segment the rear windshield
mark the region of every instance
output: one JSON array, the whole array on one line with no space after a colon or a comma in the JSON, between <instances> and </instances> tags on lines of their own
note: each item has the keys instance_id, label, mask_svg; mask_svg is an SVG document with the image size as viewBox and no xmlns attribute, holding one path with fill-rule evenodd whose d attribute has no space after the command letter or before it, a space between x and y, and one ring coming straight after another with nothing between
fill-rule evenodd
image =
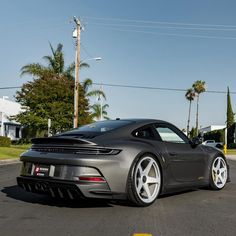
<instances>
[{"instance_id":1,"label":"rear windshield","mask_svg":"<svg viewBox=\"0 0 236 236\"><path fill-rule=\"evenodd\" d=\"M88 125L82 126L77 129L76 129L68 132L78 133L85 132L91 132L100 133L105 132L122 127L132 123L132 121L122 120L110 120L106 121L100 121L93 123L92 123Z\"/></svg>"}]
</instances>

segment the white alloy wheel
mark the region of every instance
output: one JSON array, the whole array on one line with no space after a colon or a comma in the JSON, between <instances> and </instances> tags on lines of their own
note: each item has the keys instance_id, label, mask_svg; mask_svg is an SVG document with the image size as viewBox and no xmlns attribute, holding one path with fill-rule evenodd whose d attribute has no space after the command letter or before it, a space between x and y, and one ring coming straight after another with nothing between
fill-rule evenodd
<instances>
[{"instance_id":1,"label":"white alloy wheel","mask_svg":"<svg viewBox=\"0 0 236 236\"><path fill-rule=\"evenodd\" d=\"M158 165L156 160L152 157L147 156L140 159L135 169L134 177L135 189L138 196L141 201L147 204L152 203L157 197L159 193L161 184L161 177L159 165Z\"/></svg>"},{"instance_id":2,"label":"white alloy wheel","mask_svg":"<svg viewBox=\"0 0 236 236\"><path fill-rule=\"evenodd\" d=\"M224 158L220 157L215 158L212 165L212 169L211 171L213 183L217 189L221 189L225 186L227 179L227 166L225 161Z\"/></svg>"}]
</instances>

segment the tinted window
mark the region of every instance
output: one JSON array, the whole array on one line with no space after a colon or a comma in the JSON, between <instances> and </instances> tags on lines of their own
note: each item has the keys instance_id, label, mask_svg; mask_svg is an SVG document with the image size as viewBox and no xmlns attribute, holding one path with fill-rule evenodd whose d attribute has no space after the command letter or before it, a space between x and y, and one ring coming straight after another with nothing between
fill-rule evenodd
<instances>
[{"instance_id":1,"label":"tinted window","mask_svg":"<svg viewBox=\"0 0 236 236\"><path fill-rule=\"evenodd\" d=\"M91 132L100 133L109 131L115 129L119 128L132 123L132 121L120 120L111 120L109 121L101 121L89 124L89 125L82 126L77 129L75 129L69 132L77 133L78 132ZM67 133L69 133L68 131Z\"/></svg>"},{"instance_id":2,"label":"tinted window","mask_svg":"<svg viewBox=\"0 0 236 236\"><path fill-rule=\"evenodd\" d=\"M147 128L144 128L137 130L133 132L133 136L141 138L148 138L146 139L154 138L154 135L151 128L149 127L145 127Z\"/></svg>"},{"instance_id":3,"label":"tinted window","mask_svg":"<svg viewBox=\"0 0 236 236\"><path fill-rule=\"evenodd\" d=\"M162 140L162 141L178 143L186 143L177 133L168 127L162 126L157 126L156 129Z\"/></svg>"}]
</instances>

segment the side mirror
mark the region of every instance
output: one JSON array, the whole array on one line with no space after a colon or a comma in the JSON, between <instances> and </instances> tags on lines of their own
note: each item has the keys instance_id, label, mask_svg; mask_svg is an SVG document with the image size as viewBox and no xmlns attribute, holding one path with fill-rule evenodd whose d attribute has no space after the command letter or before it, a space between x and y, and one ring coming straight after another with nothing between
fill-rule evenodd
<instances>
[{"instance_id":1,"label":"side mirror","mask_svg":"<svg viewBox=\"0 0 236 236\"><path fill-rule=\"evenodd\" d=\"M201 139L198 137L194 137L191 142L191 144L194 148L195 147L201 144Z\"/></svg>"}]
</instances>

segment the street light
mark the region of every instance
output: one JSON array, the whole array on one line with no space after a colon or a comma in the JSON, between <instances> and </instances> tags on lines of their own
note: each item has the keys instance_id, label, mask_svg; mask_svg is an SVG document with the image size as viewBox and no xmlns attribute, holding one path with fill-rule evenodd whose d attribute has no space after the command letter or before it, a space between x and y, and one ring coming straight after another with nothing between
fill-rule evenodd
<instances>
[{"instance_id":1,"label":"street light","mask_svg":"<svg viewBox=\"0 0 236 236\"><path fill-rule=\"evenodd\" d=\"M73 124L73 128L77 128L78 126L78 110L79 94L79 80L78 76L79 72L79 66L77 66L77 70L75 70L75 81L74 98L74 113ZM98 61L103 59L100 57L95 57L93 58L89 58L81 61L79 64L80 65L85 62L92 60ZM76 56L75 60L76 64L78 62L77 51L76 52Z\"/></svg>"},{"instance_id":2,"label":"street light","mask_svg":"<svg viewBox=\"0 0 236 236\"><path fill-rule=\"evenodd\" d=\"M95 58L90 58L83 60L82 60L80 64L84 63L84 62L92 60L94 60L98 61L103 59L100 57L93 57Z\"/></svg>"}]
</instances>

